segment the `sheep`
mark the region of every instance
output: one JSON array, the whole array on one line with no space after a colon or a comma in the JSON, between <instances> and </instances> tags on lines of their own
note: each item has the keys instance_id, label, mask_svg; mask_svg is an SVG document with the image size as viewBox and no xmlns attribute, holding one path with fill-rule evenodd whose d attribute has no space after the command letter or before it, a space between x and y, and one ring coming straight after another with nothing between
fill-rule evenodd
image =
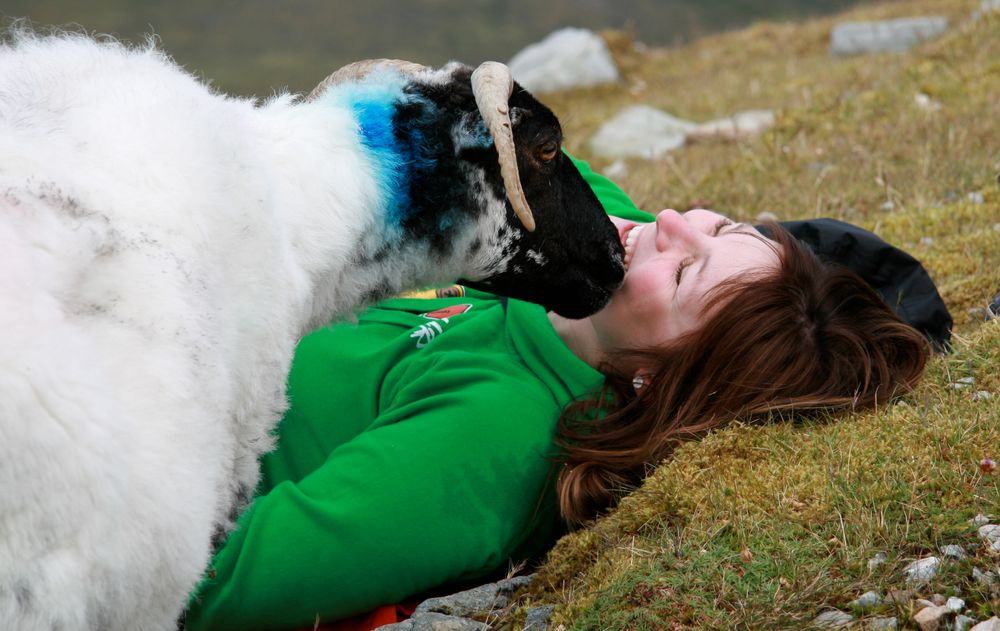
<instances>
[{"instance_id":1,"label":"sheep","mask_svg":"<svg viewBox=\"0 0 1000 631\"><path fill-rule=\"evenodd\" d=\"M214 543L231 528L258 481L258 456L272 447L272 431L286 406L284 385L295 343L305 333L372 301L411 288L462 279L473 286L534 301L565 315L578 318L601 308L623 277L621 244L599 203L560 150L561 134L555 115L511 81L505 67L488 63L475 69L453 62L439 69L381 60L352 65L335 73L307 97L282 93L263 103L217 93L178 67L157 46L133 47L76 34L37 35L20 29L0 46L0 442L0 629L175 629L187 596L202 575Z\"/></svg>"}]
</instances>

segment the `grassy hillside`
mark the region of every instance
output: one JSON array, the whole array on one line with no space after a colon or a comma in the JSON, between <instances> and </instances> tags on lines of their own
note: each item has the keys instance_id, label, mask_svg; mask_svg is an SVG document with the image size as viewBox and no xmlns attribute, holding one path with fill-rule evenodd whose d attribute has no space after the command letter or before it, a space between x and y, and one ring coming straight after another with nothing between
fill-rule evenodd
<instances>
[{"instance_id":1,"label":"grassy hillside","mask_svg":"<svg viewBox=\"0 0 1000 631\"><path fill-rule=\"evenodd\" d=\"M1000 12L970 21L979 0L916 0L859 8L835 17L798 24L758 24L745 30L701 39L683 49L637 50L625 36L609 34L626 79L623 85L545 96L565 123L569 149L601 167L607 164L588 153L587 141L601 123L627 104L647 103L692 120L707 120L754 107L779 110L778 124L769 134L749 142L693 145L657 161L632 160L620 184L645 208L712 206L747 221L766 209L782 220L829 216L863 225L918 256L935 279L956 321L954 353L934 359L920 388L905 400L869 413L798 423L780 419L763 426L734 426L682 447L612 514L563 539L549 556L532 589L501 622L514 626L530 606L555 605L554 621L570 629L802 628L826 608L850 609L847 603L866 591L904 587L903 567L947 544L962 544L971 558L948 563L920 593L962 594L971 616L981 620L1000 613L998 593L971 580L972 567L996 570L1000 560L978 539L969 519L981 512L1000 518L1000 472L984 473L978 465L985 456L1000 460L1000 323L969 315L1000 290ZM839 20L947 14L953 22L948 35L906 54L833 59L828 56L829 28ZM911 605L881 605L866 616L895 616L908 629ZM916 95L924 94L940 107L920 107ZM887 562L870 569L868 561L881 551ZM971 387L951 387L963 376L976 379Z\"/></svg>"}]
</instances>

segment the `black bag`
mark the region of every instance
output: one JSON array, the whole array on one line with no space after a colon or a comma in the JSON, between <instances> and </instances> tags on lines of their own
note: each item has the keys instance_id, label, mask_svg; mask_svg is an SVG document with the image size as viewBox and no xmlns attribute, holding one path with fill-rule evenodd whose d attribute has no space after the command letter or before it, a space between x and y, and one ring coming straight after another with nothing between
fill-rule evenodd
<instances>
[{"instance_id":1,"label":"black bag","mask_svg":"<svg viewBox=\"0 0 1000 631\"><path fill-rule=\"evenodd\" d=\"M856 273L877 291L900 318L926 335L938 351L948 351L953 321L936 287L927 272L917 260L902 250L889 244L871 232L850 224L829 218L811 220L780 222L780 225L805 244L824 261L842 265Z\"/></svg>"}]
</instances>

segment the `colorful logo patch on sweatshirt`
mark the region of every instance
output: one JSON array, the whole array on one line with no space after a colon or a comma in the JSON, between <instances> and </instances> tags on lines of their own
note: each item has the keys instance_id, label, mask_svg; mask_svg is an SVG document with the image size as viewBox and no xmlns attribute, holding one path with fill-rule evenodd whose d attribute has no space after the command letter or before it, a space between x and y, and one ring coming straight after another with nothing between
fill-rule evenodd
<instances>
[{"instance_id":1,"label":"colorful logo patch on sweatshirt","mask_svg":"<svg viewBox=\"0 0 1000 631\"><path fill-rule=\"evenodd\" d=\"M421 316L430 319L447 321L452 317L469 311L474 306L471 304L458 304L428 312L421 314Z\"/></svg>"}]
</instances>

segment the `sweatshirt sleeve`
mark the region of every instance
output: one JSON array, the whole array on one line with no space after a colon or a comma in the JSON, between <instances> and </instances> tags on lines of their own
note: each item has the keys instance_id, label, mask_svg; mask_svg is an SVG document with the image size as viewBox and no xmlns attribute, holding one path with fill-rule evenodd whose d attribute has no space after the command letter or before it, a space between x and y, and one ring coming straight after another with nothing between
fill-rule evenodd
<instances>
[{"instance_id":1,"label":"sweatshirt sleeve","mask_svg":"<svg viewBox=\"0 0 1000 631\"><path fill-rule=\"evenodd\" d=\"M508 375L472 374L464 365L461 370L434 366L435 393L426 395L417 379L409 385L415 396L402 396L403 403L384 413L375 427L334 450L322 466L298 482L284 481L254 502L214 561L188 613L188 630L271 629L312 626L315 620L335 620L400 600L442 584L481 576L506 566L514 552L547 544L556 522L548 482L553 472L547 456L557 407L532 387L514 386Z\"/></svg>"}]
</instances>

